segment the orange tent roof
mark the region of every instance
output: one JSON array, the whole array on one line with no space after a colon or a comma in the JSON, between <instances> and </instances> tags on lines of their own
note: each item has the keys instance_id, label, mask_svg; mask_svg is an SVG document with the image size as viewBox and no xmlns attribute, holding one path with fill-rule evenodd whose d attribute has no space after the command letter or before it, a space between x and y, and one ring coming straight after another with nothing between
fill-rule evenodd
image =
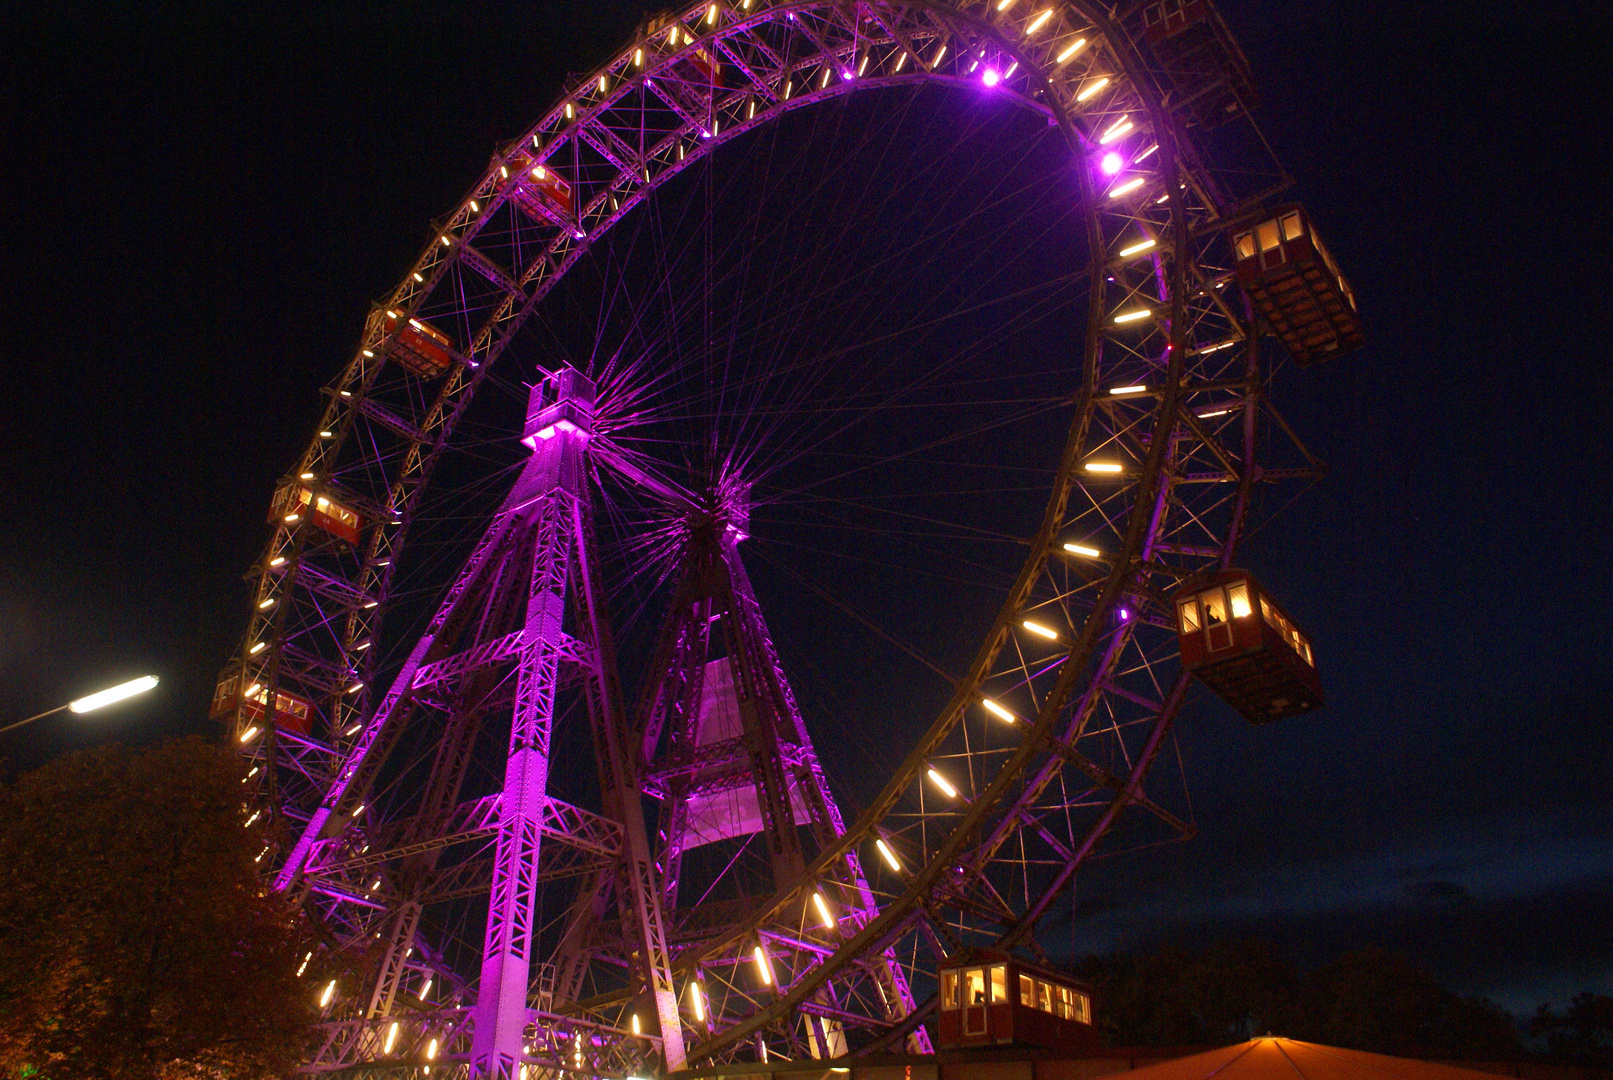
<instances>
[{"instance_id":1,"label":"orange tent roof","mask_svg":"<svg viewBox=\"0 0 1613 1080\"><path fill-rule=\"evenodd\" d=\"M1294 1080L1494 1080L1490 1074L1429 1062L1368 1053L1281 1038L1265 1037L1204 1053L1171 1060L1119 1074L1109 1080Z\"/></svg>"}]
</instances>

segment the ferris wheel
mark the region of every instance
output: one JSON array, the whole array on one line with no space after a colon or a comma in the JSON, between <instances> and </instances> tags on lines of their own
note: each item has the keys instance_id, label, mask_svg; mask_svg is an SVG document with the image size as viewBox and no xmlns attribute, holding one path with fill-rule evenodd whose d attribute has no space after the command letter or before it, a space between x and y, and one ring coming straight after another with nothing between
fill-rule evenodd
<instances>
[{"instance_id":1,"label":"ferris wheel","mask_svg":"<svg viewBox=\"0 0 1613 1080\"><path fill-rule=\"evenodd\" d=\"M1361 343L1353 294L1253 124L1247 63L1206 0L1139 3L1119 12L1066 0L734 0L658 15L495 158L367 323L356 351L329 387L316 435L275 490L247 636L220 680L213 707L247 757L275 885L301 900L327 945L303 963L325 1016L310 1071L522 1077L531 1069L618 1078L712 1062L928 1049L938 962L984 948L1042 955L1037 930L1092 857L1192 834L1192 814L1160 762L1194 677L1257 723L1321 705L1310 640L1233 560L1267 486L1316 478L1322 467L1270 402L1273 368L1328 359ZM1026 339L1063 341L1052 371L1015 368Z\"/></svg>"}]
</instances>

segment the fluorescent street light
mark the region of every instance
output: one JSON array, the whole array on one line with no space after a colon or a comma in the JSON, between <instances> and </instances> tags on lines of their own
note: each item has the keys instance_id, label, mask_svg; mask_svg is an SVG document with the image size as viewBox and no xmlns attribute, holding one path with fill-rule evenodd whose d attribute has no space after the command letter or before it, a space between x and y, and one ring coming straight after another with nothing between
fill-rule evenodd
<instances>
[{"instance_id":1,"label":"fluorescent street light","mask_svg":"<svg viewBox=\"0 0 1613 1080\"><path fill-rule=\"evenodd\" d=\"M150 690L158 684L157 677L148 675L127 682L71 702L68 706L69 710L76 714L89 712Z\"/></svg>"}]
</instances>

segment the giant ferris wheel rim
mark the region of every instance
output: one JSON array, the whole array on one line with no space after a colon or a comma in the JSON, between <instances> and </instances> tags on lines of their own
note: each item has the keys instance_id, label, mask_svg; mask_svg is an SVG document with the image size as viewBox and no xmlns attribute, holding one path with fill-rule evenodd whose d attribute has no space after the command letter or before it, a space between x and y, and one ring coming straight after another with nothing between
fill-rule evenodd
<instances>
[{"instance_id":1,"label":"giant ferris wheel rim","mask_svg":"<svg viewBox=\"0 0 1613 1080\"><path fill-rule=\"evenodd\" d=\"M556 235L541 264L548 273L528 292L522 284L520 310L486 321L425 413L429 422L417 429L421 437L402 455L395 483L411 482L407 497L382 508L396 525L384 539L379 526L362 571L383 595L368 623L371 638L383 619L385 586L403 546L415 495L430 479L432 467L476 389L535 306L593 244L639 204L684 169L787 112L861 90L928 81L979 88L979 79L920 70L915 58L913 74L844 79L829 71L818 90L785 98L739 122L683 143L696 124L687 125L678 136L678 155L623 198L601 189L590 205L613 208L597 215L579 235ZM537 169L586 138L587 122L579 103L588 99L587 86L601 86L594 116L636 79L650 81L705 47L720 48L727 40L773 22L823 12L842 13L859 5L798 0L785 4L692 4L658 30L662 41L671 26L697 25L716 11L715 28L686 39L651 63L635 64L653 35L641 34L496 157L489 170L446 220L383 307L406 316L418 315L456 261L472 261L478 230L507 196L500 191L501 172L521 158ZM880 818L923 767L926 755L966 707L976 702L987 669L1002 646L1033 579L1053 556L1052 543L1077 473L1084 437L1099 395L1096 361L1107 310L1099 273L1112 256L1090 168L1074 169L1089 236L1090 307L1081 392L1059 471L1036 542L973 665L945 710L876 800L823 859L835 857L876 835ZM1114 94L1124 87L1140 104L1159 143L1160 172L1173 178L1181 168L1172 142L1178 135L1125 32L1093 5L1068 3L1017 6L996 1L981 4L916 1L873 5L890 12L923 12L971 30L1040 81L1022 96L1004 79L992 90L1050 118L1079 160L1094 153L1096 129L1085 132L1051 94L1052 86L1023 28L1041 12L1071 13L1102 34L1085 49L1112 58ZM1166 440L1156 440L1140 474L1125 547L1115 553L1101 593L1078 641L1072 644L1067 671L1079 673L1090 656L1131 572L1149 508L1145 504L1159 483ZM294 472L320 476L320 464L341 449L357 405L385 363L379 319L372 319L368 333L330 398L331 407L316 437ZM976 823L1006 795L1011 771L1024 769L1045 747L1057 710L1045 710L1012 768L1003 768L995 793L979 799ZM1156 426L1172 424L1179 407L1179 378L1186 351L1177 318L1169 373L1154 412ZM1152 759L1174 716L1174 707L1158 717L1147 758L1141 760L1087 844L1095 843ZM1180 198L1169 205L1176 245L1172 273L1186 273L1188 225ZM1245 473L1228 548L1217 556L1223 565L1231 558L1253 474ZM882 929L867 929L868 941L848 942L843 951L848 957L870 947ZM924 870L932 883L950 859L935 859ZM1186 675L1182 675L1170 694L1178 705ZM1180 283L1169 289L1172 304L1182 304ZM790 902L788 889L775 898L772 907ZM915 896L926 887L916 881L906 892ZM545 140L544 135L568 130L570 136ZM1011 39L1004 27L1011 24L1021 32ZM636 68L639 73L616 81L618 75ZM991 13L1010 15L994 23Z\"/></svg>"}]
</instances>

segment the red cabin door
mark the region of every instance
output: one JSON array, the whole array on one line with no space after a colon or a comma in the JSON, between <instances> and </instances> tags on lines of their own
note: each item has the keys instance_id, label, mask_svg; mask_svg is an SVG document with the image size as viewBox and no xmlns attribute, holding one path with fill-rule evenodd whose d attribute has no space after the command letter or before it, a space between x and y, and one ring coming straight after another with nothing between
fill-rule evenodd
<instances>
[{"instance_id":1,"label":"red cabin door","mask_svg":"<svg viewBox=\"0 0 1613 1080\"><path fill-rule=\"evenodd\" d=\"M962 1032L965 1037L986 1035L988 1026L988 1004L986 974L985 969L976 968L965 971L963 976L964 988L964 999Z\"/></svg>"}]
</instances>

